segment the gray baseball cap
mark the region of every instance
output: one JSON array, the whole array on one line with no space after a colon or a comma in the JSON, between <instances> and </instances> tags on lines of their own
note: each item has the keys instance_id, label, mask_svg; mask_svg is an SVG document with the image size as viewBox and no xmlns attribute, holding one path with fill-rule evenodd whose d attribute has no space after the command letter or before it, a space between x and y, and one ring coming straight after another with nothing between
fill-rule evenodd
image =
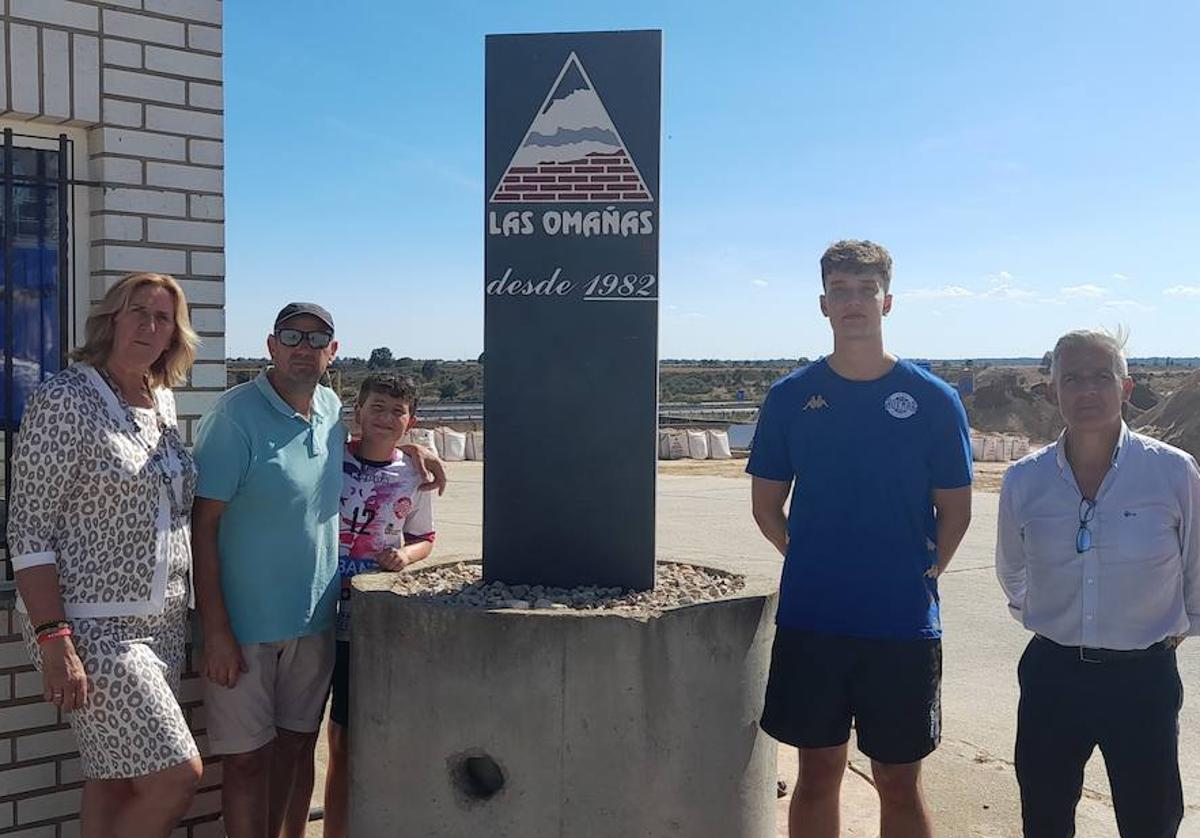
<instances>
[{"instance_id":1,"label":"gray baseball cap","mask_svg":"<svg viewBox=\"0 0 1200 838\"><path fill-rule=\"evenodd\" d=\"M332 316L327 310L318 304L307 302L291 302L282 308L275 319L274 330L277 330L288 320L301 315L309 315L316 318L329 327L330 331L334 331L334 324Z\"/></svg>"}]
</instances>

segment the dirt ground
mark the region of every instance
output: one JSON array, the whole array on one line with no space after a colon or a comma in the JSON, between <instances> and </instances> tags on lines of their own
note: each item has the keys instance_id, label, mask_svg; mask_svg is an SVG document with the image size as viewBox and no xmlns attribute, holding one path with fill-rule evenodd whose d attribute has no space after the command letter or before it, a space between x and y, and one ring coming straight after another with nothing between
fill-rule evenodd
<instances>
[{"instance_id":1,"label":"dirt ground","mask_svg":"<svg viewBox=\"0 0 1200 838\"><path fill-rule=\"evenodd\" d=\"M973 489L977 492L999 493L1004 475L1012 463L996 462L975 462L974 467L974 476Z\"/></svg>"},{"instance_id":2,"label":"dirt ground","mask_svg":"<svg viewBox=\"0 0 1200 838\"><path fill-rule=\"evenodd\" d=\"M1200 456L1200 372L1196 372L1187 379L1169 396L1154 407L1140 415L1134 425L1139 431L1181 448L1196 456Z\"/></svg>"}]
</instances>

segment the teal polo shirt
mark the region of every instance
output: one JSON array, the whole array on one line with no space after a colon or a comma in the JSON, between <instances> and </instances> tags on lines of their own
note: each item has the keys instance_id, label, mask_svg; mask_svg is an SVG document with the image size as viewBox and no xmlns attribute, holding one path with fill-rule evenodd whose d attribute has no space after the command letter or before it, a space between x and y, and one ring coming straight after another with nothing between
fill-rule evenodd
<instances>
[{"instance_id":1,"label":"teal polo shirt","mask_svg":"<svg viewBox=\"0 0 1200 838\"><path fill-rule=\"evenodd\" d=\"M256 379L228 390L200 423L194 450L198 471L197 496L227 503L219 523L219 558L223 596L234 634L240 644L283 641L328 630L333 627L337 597L338 523L342 454L346 436L339 397L328 387L317 386L309 418L298 413L278 394L263 371Z\"/></svg>"}]
</instances>

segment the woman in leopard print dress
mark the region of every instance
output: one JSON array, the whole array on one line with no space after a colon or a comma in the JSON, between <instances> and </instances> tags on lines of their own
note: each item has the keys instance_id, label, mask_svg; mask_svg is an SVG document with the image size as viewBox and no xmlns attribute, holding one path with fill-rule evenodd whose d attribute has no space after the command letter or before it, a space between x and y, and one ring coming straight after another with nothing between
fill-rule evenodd
<instances>
[{"instance_id":1,"label":"woman in leopard print dress","mask_svg":"<svg viewBox=\"0 0 1200 838\"><path fill-rule=\"evenodd\" d=\"M191 597L189 519L195 480L194 464L178 433L171 386L184 382L199 340L191 329L183 291L172 277L156 274L133 274L116 283L87 320L85 345L73 355L76 363L43 383L28 402L16 442L8 535L19 595L18 614L30 653L43 676L46 700L71 713L85 778L81 822L84 836L167 836L188 808L203 767L176 696L183 664L188 605Z\"/></svg>"}]
</instances>

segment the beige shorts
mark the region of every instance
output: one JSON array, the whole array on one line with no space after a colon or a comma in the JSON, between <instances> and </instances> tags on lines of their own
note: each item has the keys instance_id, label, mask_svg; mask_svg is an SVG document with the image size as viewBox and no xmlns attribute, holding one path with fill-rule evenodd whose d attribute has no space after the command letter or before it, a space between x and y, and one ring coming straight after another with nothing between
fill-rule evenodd
<instances>
[{"instance_id":1,"label":"beige shorts","mask_svg":"<svg viewBox=\"0 0 1200 838\"><path fill-rule=\"evenodd\" d=\"M241 754L256 750L274 739L278 729L304 733L315 733L319 729L335 660L334 634L332 630L279 642L242 645L241 649L248 671L242 674L232 689L206 681L205 704L210 751L214 754Z\"/></svg>"}]
</instances>

